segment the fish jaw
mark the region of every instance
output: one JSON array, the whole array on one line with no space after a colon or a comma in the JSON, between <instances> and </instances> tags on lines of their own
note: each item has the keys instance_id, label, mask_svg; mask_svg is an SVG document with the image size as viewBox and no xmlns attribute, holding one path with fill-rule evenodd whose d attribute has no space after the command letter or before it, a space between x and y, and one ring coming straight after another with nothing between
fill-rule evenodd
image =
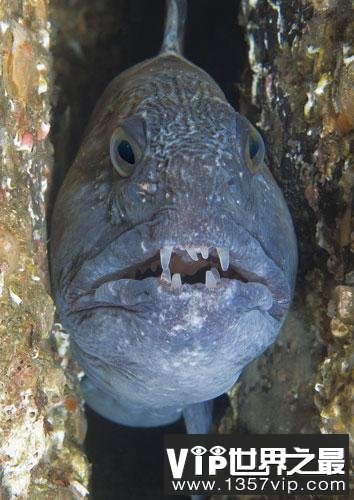
<instances>
[{"instance_id":1,"label":"fish jaw","mask_svg":"<svg viewBox=\"0 0 354 500\"><path fill-rule=\"evenodd\" d=\"M216 237L211 245L210 240L200 239L198 246L189 240L182 244L168 239L151 239L152 234L148 226L142 225L128 231L90 259L85 259L68 288L65 298L57 301L59 313L65 326L71 332L76 355L90 378L105 392L130 398L135 394L135 404L164 406L185 405L216 397L230 387L236 380L241 370L252 360L261 354L276 338L291 299L291 291L282 272L266 255L255 239L241 228L233 227L236 245ZM134 280L134 265L143 266L154 264L155 257L159 259L161 269L156 269L154 277L141 274ZM204 282L188 282L188 278L193 278L193 270L198 275L204 275ZM178 273L180 280L172 279ZM213 280L206 274L212 272Z\"/></svg>"},{"instance_id":2,"label":"fish jaw","mask_svg":"<svg viewBox=\"0 0 354 500\"><path fill-rule=\"evenodd\" d=\"M88 375L105 391L122 396L125 390L127 399L133 399L137 405L152 405L164 407L181 406L216 397L228 389L236 380L240 371L271 344L278 334L280 322L269 314L273 300L270 292L265 285L221 279L218 289L209 290L201 284L183 286L177 291L155 278L147 278L141 281L131 280L111 281L103 284L96 290L93 296L80 299L76 304L76 308L66 317L72 333L77 356Z\"/></svg>"}]
</instances>

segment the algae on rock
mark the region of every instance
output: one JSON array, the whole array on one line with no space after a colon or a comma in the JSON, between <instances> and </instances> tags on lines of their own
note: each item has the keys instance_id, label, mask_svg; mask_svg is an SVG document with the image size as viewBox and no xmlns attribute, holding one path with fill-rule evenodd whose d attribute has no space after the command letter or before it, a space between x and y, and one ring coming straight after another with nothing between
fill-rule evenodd
<instances>
[{"instance_id":1,"label":"algae on rock","mask_svg":"<svg viewBox=\"0 0 354 500\"><path fill-rule=\"evenodd\" d=\"M354 330L353 201L354 171L353 167L354 111L354 12L350 0L327 1L299 1L243 0L241 4L240 21L244 25L249 46L249 98L245 94L243 108L254 111L266 143L270 167L284 193L292 213L298 237L300 260L294 311L290 316L277 343L258 360L253 363L241 378L237 393L240 402L236 429L248 432L340 432L349 434L353 451L354 437L353 400L354 364L353 335ZM306 422L298 416L299 405L306 416ZM235 428L235 422L230 421L229 428Z\"/></svg>"},{"instance_id":2,"label":"algae on rock","mask_svg":"<svg viewBox=\"0 0 354 500\"><path fill-rule=\"evenodd\" d=\"M47 0L3 0L0 4L0 35L2 47L0 93L0 138L1 160L0 183L0 373L0 498L87 498L88 463L81 449L85 433L85 422L82 409L82 402L77 395L77 369L69 363L65 340L56 326L57 346L50 335L53 319L54 308L48 292L46 224L46 199L52 171L52 149L48 139L50 126L51 66L49 53L50 35Z\"/></svg>"}]
</instances>

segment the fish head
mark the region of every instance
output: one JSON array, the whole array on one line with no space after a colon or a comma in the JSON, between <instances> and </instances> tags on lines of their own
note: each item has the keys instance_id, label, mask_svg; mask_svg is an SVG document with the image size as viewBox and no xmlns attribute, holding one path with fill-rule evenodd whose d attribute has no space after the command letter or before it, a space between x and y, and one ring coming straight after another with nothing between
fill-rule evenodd
<instances>
[{"instance_id":1,"label":"fish head","mask_svg":"<svg viewBox=\"0 0 354 500\"><path fill-rule=\"evenodd\" d=\"M72 335L74 350L88 374L104 390L114 395L119 393L147 405L181 406L215 397L229 388L246 365L264 351L276 338L290 305L294 285L297 259L295 235L290 215L282 194L266 165L263 139L251 123L232 108L217 85L206 73L178 57L165 56L141 64L127 71L112 82L97 105L77 156L59 193L53 217L51 251L53 289L60 318Z\"/></svg>"}]
</instances>

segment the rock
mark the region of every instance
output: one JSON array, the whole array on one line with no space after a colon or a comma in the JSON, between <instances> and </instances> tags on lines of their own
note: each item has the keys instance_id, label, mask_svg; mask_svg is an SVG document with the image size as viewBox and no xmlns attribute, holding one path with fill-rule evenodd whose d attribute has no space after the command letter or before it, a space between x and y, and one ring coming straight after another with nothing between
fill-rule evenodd
<instances>
[{"instance_id":1,"label":"rock","mask_svg":"<svg viewBox=\"0 0 354 500\"><path fill-rule=\"evenodd\" d=\"M48 292L48 281L46 219L47 198L52 169L52 149L47 137L49 129L50 97L44 82L50 80L49 31L46 0L16 1L2 1L0 12L0 34L2 50L2 78L0 82L0 147L2 165L0 183L0 374L0 498L40 499L57 498L88 498L88 463L81 447L85 434L85 421L82 402L78 394L78 368L69 361L69 353L60 346L56 347L50 334L55 310Z\"/></svg>"}]
</instances>

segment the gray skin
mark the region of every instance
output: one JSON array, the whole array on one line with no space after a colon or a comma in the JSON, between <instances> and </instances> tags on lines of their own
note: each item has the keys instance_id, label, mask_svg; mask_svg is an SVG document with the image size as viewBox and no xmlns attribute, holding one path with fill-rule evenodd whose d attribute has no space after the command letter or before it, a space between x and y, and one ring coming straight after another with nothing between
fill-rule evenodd
<instances>
[{"instance_id":1,"label":"gray skin","mask_svg":"<svg viewBox=\"0 0 354 500\"><path fill-rule=\"evenodd\" d=\"M165 52L126 71L112 81L97 104L76 159L65 180L57 199L52 222L51 253L53 290L59 316L65 328L70 332L73 354L85 370L84 393L88 404L103 416L124 425L151 426L166 424L177 420L184 408L192 416L197 403L212 399L231 388L246 365L258 356L276 339L291 302L297 263L296 241L290 216L282 194L262 159L255 164L250 158L249 141L253 126L230 106L221 90L211 77L176 53ZM146 268L164 247L173 247L183 280L184 270L193 270L193 261L183 249L187 247L209 247L209 267L217 267L217 247L229 250L230 268L213 289L200 282L175 287L158 277L133 278L136 267ZM110 137L119 125L140 147L141 157L128 177L121 177L112 164L110 153Z\"/></svg>"}]
</instances>

